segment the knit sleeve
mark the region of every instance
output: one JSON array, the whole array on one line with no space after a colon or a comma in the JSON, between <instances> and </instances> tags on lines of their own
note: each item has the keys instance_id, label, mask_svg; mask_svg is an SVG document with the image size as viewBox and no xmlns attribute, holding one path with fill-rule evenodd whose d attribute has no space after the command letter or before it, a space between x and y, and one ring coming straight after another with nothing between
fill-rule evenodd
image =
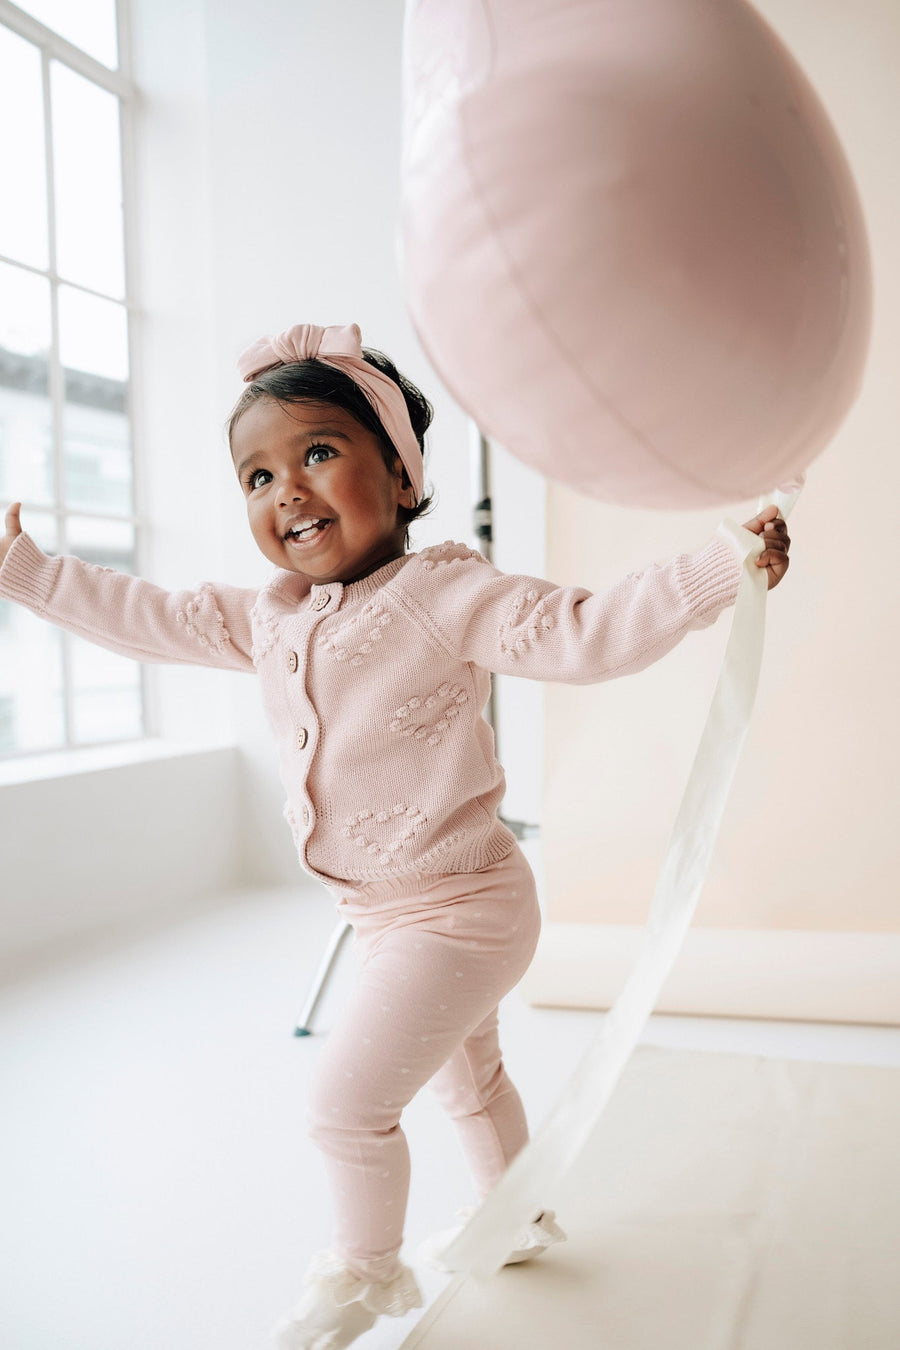
<instances>
[{"instance_id":1,"label":"knit sleeve","mask_svg":"<svg viewBox=\"0 0 900 1350\"><path fill-rule=\"evenodd\" d=\"M24 532L14 541L0 569L0 597L15 601L48 621L109 650L142 662L204 665L235 670L252 670L250 612L258 592L208 583L195 590L168 592L150 583L118 571L86 563L74 557L47 557Z\"/></svg>"},{"instance_id":2,"label":"knit sleeve","mask_svg":"<svg viewBox=\"0 0 900 1350\"><path fill-rule=\"evenodd\" d=\"M671 650L689 630L709 626L736 598L742 567L733 547L718 537L695 555L684 554L631 575L596 595L583 588L563 587L532 577L502 574L474 554L448 560L450 565L426 567L420 591L424 622L448 653L499 673L575 684L597 682L640 671Z\"/></svg>"}]
</instances>

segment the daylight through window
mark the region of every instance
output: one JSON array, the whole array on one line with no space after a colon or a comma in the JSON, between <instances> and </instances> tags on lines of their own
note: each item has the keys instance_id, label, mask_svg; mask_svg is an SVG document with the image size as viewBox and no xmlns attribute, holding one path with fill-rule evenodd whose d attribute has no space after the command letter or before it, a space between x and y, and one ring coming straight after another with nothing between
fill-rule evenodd
<instances>
[{"instance_id":1,"label":"daylight through window","mask_svg":"<svg viewBox=\"0 0 900 1350\"><path fill-rule=\"evenodd\" d=\"M125 209L123 186L123 125L127 125L131 88L118 56L117 0L19 0L16 8L0 1L0 124L16 132L0 138L0 505L23 500L23 526L48 553L72 552L93 563L133 571L138 542L132 447ZM138 665L46 625L19 607L0 601L0 756L137 738L145 732L142 674Z\"/></svg>"}]
</instances>

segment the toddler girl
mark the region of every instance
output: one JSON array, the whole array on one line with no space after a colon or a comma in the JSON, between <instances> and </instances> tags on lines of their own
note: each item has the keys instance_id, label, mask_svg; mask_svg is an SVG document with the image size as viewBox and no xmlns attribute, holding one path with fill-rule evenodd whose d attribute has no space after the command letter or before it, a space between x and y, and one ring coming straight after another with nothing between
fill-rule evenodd
<instances>
[{"instance_id":1,"label":"toddler girl","mask_svg":"<svg viewBox=\"0 0 900 1350\"><path fill-rule=\"evenodd\" d=\"M410 1166L400 1113L427 1082L457 1125L480 1198L491 1189L528 1138L522 1104L502 1065L496 1006L529 967L540 926L533 878L513 835L497 817L505 783L483 715L491 671L573 683L597 681L639 670L661 657L690 629L708 626L735 598L742 565L725 539L623 580L602 595L499 572L467 546L451 543L407 553L407 526L429 505L423 491L423 437L433 412L425 399L382 354L361 349L359 328L300 325L251 347L239 361L247 386L229 418L229 442L255 541L276 570L258 591L211 584L173 594L121 573L41 553L20 527L18 505L10 508L0 549L0 593L73 632L137 660L195 663L258 672L288 797L285 810L303 867L327 886L353 927L363 960L361 976L319 1060L310 1109L311 1135L325 1157L336 1218L332 1250L318 1254L304 1280L302 1301L278 1334L286 1350L341 1350L372 1325L380 1312L397 1317L421 1302L413 1273L399 1261ZM772 506L747 524L767 546L757 561L775 586L787 567L788 534ZM563 1236L548 1212L534 1222L509 1260L524 1260Z\"/></svg>"}]
</instances>

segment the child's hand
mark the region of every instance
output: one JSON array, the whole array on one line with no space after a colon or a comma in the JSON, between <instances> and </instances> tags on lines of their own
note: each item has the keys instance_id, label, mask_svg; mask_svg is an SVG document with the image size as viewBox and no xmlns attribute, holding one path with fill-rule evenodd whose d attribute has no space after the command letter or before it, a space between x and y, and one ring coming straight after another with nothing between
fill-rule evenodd
<instances>
[{"instance_id":1,"label":"child's hand","mask_svg":"<svg viewBox=\"0 0 900 1350\"><path fill-rule=\"evenodd\" d=\"M22 532L20 518L21 503L13 503L6 512L5 525L6 533L0 540L0 564L1 566L13 542Z\"/></svg>"},{"instance_id":2,"label":"child's hand","mask_svg":"<svg viewBox=\"0 0 900 1350\"><path fill-rule=\"evenodd\" d=\"M785 520L778 515L778 508L773 504L762 510L758 515L744 525L743 527L764 538L765 549L755 561L757 566L766 567L768 587L769 591L780 582L789 567L789 556L790 540Z\"/></svg>"}]
</instances>

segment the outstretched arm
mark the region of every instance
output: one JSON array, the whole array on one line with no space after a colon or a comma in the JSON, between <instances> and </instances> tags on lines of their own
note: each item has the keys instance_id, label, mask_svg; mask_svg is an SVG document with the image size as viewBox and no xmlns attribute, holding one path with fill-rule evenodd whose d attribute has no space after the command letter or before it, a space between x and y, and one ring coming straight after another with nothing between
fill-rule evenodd
<instances>
[{"instance_id":1,"label":"outstretched arm","mask_svg":"<svg viewBox=\"0 0 900 1350\"><path fill-rule=\"evenodd\" d=\"M493 606L472 606L472 618L466 625L463 652L481 655L493 646L492 670L564 683L592 683L620 677L645 669L669 652L690 630L708 627L736 598L742 568L730 543L717 539L695 555L680 555L665 564L654 564L594 594L583 588L518 583L510 596L503 595L512 577L498 584ZM502 595L505 604L495 604Z\"/></svg>"},{"instance_id":2,"label":"outstretched arm","mask_svg":"<svg viewBox=\"0 0 900 1350\"><path fill-rule=\"evenodd\" d=\"M420 568L409 572L420 580L412 599L425 625L448 653L498 672L544 680L577 683L600 681L640 671L662 657L690 630L709 626L736 598L742 567L729 536L717 537L696 555L683 555L631 575L599 594L581 588L561 587L534 578L501 574L468 550L450 545L423 552ZM765 548L757 562L767 568L769 589L780 581L787 567L788 534L774 507L768 507L744 527L764 538ZM404 588L405 572L399 573L397 588Z\"/></svg>"},{"instance_id":3,"label":"outstretched arm","mask_svg":"<svg viewBox=\"0 0 900 1350\"><path fill-rule=\"evenodd\" d=\"M168 592L148 582L114 570L86 563L74 557L47 557L21 528L19 503L14 503L6 513L5 534L0 541L0 597L20 603L41 617L100 646L139 661L203 665L236 670L252 670L250 613L257 591L207 584L195 590Z\"/></svg>"}]
</instances>

